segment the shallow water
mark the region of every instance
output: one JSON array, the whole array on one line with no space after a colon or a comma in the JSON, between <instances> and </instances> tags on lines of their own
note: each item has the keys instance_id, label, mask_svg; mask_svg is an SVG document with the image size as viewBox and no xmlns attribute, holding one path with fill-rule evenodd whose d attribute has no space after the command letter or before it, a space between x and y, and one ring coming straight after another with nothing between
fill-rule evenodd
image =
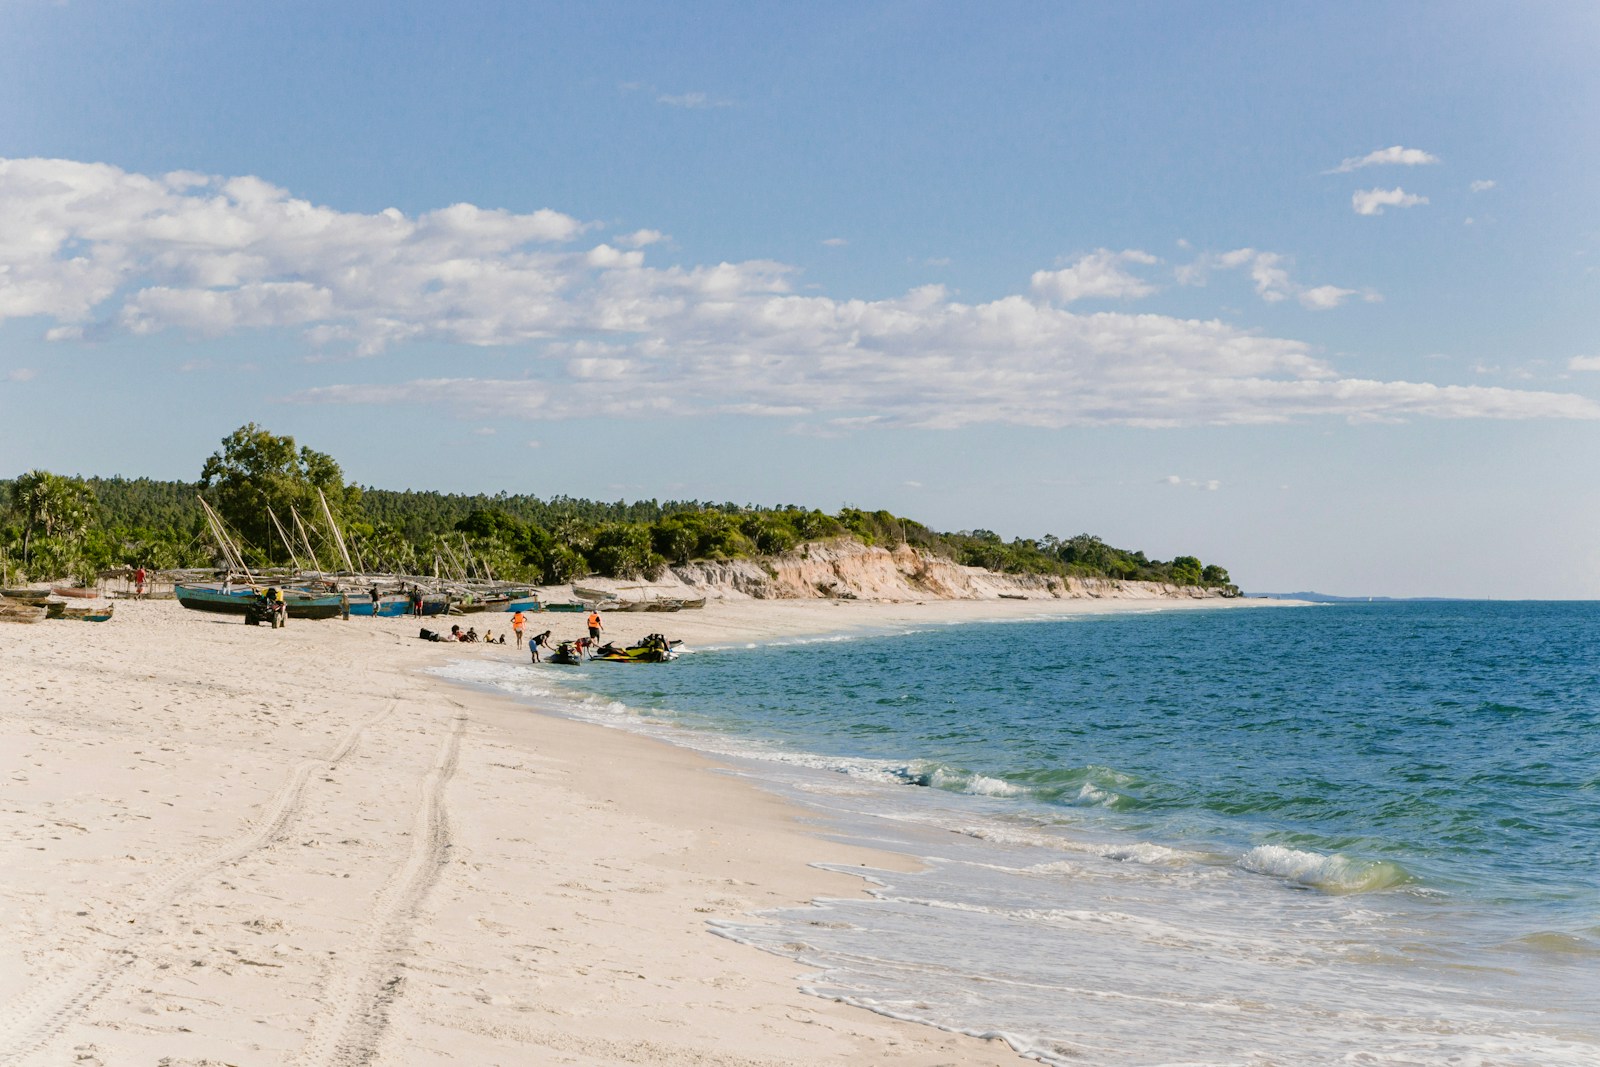
<instances>
[{"instance_id":1,"label":"shallow water","mask_svg":"<svg viewBox=\"0 0 1600 1067\"><path fill-rule=\"evenodd\" d=\"M999 1035L1047 1063L1597 1064L1600 1048L1600 605L1439 603L1125 615L958 627L817 643L695 650L671 666L552 670L471 664L452 675L543 699L557 679L592 695L567 706L576 715L654 732L731 758L743 772L813 808L831 833L927 859L923 874L879 874L873 898L793 910L773 925L719 924L719 932L807 962L816 992L953 1029Z\"/></svg>"}]
</instances>

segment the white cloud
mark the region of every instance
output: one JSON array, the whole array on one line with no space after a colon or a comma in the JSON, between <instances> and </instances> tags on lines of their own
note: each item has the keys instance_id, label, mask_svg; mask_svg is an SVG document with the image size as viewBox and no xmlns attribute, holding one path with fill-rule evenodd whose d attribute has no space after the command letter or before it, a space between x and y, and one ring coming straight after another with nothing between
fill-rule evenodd
<instances>
[{"instance_id":1,"label":"white cloud","mask_svg":"<svg viewBox=\"0 0 1600 1067\"><path fill-rule=\"evenodd\" d=\"M16 368L5 372L3 379L8 382L19 383L31 381L36 377L36 371L31 368Z\"/></svg>"},{"instance_id":2,"label":"white cloud","mask_svg":"<svg viewBox=\"0 0 1600 1067\"><path fill-rule=\"evenodd\" d=\"M289 398L298 403L414 405L451 410L479 426L500 421L627 415L687 416L723 413L790 420L801 433L843 433L869 424L949 428L975 424L1160 426L1270 422L1329 416L1368 420L1415 417L1600 418L1600 403L1568 394L1343 378L1303 341L1266 336L1222 322L1120 312L1078 313L1060 305L1089 295L1127 299L1155 288L1128 269L1158 262L1146 253L1100 251L1034 277L1033 293L962 303L941 286L925 286L885 300L843 299L795 292L792 267L771 261L657 266L625 241L573 248L590 225L552 210L521 214L460 205L413 217L391 210L365 215L312 205L255 178L145 177L102 165L46 160L0 160L0 317L40 317L99 336L180 330L206 336L295 328L313 345L369 357L410 341L515 350L510 372L389 382L322 385ZM1248 270L1264 298L1332 304L1344 290L1298 288L1280 255L1244 249L1212 257L1211 267Z\"/></svg>"},{"instance_id":3,"label":"white cloud","mask_svg":"<svg viewBox=\"0 0 1600 1067\"><path fill-rule=\"evenodd\" d=\"M1440 163L1439 158L1423 150L1406 148L1399 146L1393 146L1373 151L1364 156L1346 158L1336 167L1323 173L1347 173L1370 166L1383 165L1399 165L1410 166Z\"/></svg>"},{"instance_id":4,"label":"white cloud","mask_svg":"<svg viewBox=\"0 0 1600 1067\"><path fill-rule=\"evenodd\" d=\"M1177 266L1173 272L1179 284L1188 286L1205 285L1212 271L1246 269L1261 299L1269 303L1277 303L1293 298L1309 310L1327 310L1340 306L1357 291L1330 285L1307 287L1293 281L1289 271L1293 260L1283 255L1247 247L1222 253L1206 253L1187 264ZM1382 301L1380 294L1369 292L1363 295L1368 302Z\"/></svg>"},{"instance_id":5,"label":"white cloud","mask_svg":"<svg viewBox=\"0 0 1600 1067\"><path fill-rule=\"evenodd\" d=\"M1168 475L1161 479L1161 483L1174 487L1184 487L1204 491L1218 491L1222 485L1221 481L1216 479L1204 480L1186 480L1177 475Z\"/></svg>"},{"instance_id":6,"label":"white cloud","mask_svg":"<svg viewBox=\"0 0 1600 1067\"><path fill-rule=\"evenodd\" d=\"M1568 368L1573 371L1591 371L1600 372L1600 356L1575 356L1568 361Z\"/></svg>"},{"instance_id":7,"label":"white cloud","mask_svg":"<svg viewBox=\"0 0 1600 1067\"><path fill-rule=\"evenodd\" d=\"M848 245L848 240L841 237L831 237L822 240L821 244L828 247L843 247Z\"/></svg>"},{"instance_id":8,"label":"white cloud","mask_svg":"<svg viewBox=\"0 0 1600 1067\"><path fill-rule=\"evenodd\" d=\"M657 94L655 98L657 102L669 106L685 109L700 109L732 107L733 101L713 97L702 91L691 91L679 94Z\"/></svg>"},{"instance_id":9,"label":"white cloud","mask_svg":"<svg viewBox=\"0 0 1600 1067\"><path fill-rule=\"evenodd\" d=\"M618 244L630 248L638 249L662 242L667 238L661 231L652 229L640 229L629 234L617 236L614 240Z\"/></svg>"},{"instance_id":10,"label":"white cloud","mask_svg":"<svg viewBox=\"0 0 1600 1067\"><path fill-rule=\"evenodd\" d=\"M1408 194L1400 187L1388 190L1377 188L1356 191L1352 196L1352 203L1356 214L1365 216L1382 215L1386 207L1410 207L1430 203L1426 196Z\"/></svg>"},{"instance_id":11,"label":"white cloud","mask_svg":"<svg viewBox=\"0 0 1600 1067\"><path fill-rule=\"evenodd\" d=\"M1055 271L1038 271L1031 277L1032 290L1042 298L1064 304L1087 298L1128 300L1147 296L1157 291L1154 286L1123 269L1123 264L1151 265L1159 261L1153 256L1135 249L1114 253L1104 248L1080 257L1069 266Z\"/></svg>"},{"instance_id":12,"label":"white cloud","mask_svg":"<svg viewBox=\"0 0 1600 1067\"><path fill-rule=\"evenodd\" d=\"M1496 187L1497 182L1493 180L1476 180L1470 183L1470 191L1474 193L1489 191Z\"/></svg>"},{"instance_id":13,"label":"white cloud","mask_svg":"<svg viewBox=\"0 0 1600 1067\"><path fill-rule=\"evenodd\" d=\"M1354 295L1355 291L1330 285L1326 285L1302 290L1296 296L1301 304L1309 309L1322 310L1339 307L1349 296Z\"/></svg>"}]
</instances>

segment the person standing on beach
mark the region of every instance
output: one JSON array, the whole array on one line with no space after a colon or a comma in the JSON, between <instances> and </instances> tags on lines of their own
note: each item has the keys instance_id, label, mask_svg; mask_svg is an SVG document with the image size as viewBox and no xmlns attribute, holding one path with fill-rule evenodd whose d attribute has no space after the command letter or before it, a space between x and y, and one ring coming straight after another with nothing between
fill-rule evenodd
<instances>
[{"instance_id":1,"label":"person standing on beach","mask_svg":"<svg viewBox=\"0 0 1600 1067\"><path fill-rule=\"evenodd\" d=\"M380 594L377 584L372 584L369 594L372 606L372 614L375 619L378 617L379 609Z\"/></svg>"},{"instance_id":2,"label":"person standing on beach","mask_svg":"<svg viewBox=\"0 0 1600 1067\"><path fill-rule=\"evenodd\" d=\"M603 627L600 616L596 610L592 610L589 614L587 620L587 625L591 648L597 646Z\"/></svg>"},{"instance_id":3,"label":"person standing on beach","mask_svg":"<svg viewBox=\"0 0 1600 1067\"><path fill-rule=\"evenodd\" d=\"M423 596L420 586L412 585L410 589L410 601L412 612L415 617L422 617L423 613Z\"/></svg>"},{"instance_id":4,"label":"person standing on beach","mask_svg":"<svg viewBox=\"0 0 1600 1067\"><path fill-rule=\"evenodd\" d=\"M135 599L143 599L146 594L146 589L147 573L142 564L134 571Z\"/></svg>"},{"instance_id":5,"label":"person standing on beach","mask_svg":"<svg viewBox=\"0 0 1600 1067\"><path fill-rule=\"evenodd\" d=\"M516 647L520 649L522 646L525 623L525 617L521 611L517 611L513 616L511 620L511 625L515 635L516 643Z\"/></svg>"}]
</instances>

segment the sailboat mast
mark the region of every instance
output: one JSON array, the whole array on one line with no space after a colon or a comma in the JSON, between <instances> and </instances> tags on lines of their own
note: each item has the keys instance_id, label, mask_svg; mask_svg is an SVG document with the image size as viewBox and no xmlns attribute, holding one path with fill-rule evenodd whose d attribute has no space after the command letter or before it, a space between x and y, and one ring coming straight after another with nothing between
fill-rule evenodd
<instances>
[{"instance_id":1,"label":"sailboat mast","mask_svg":"<svg viewBox=\"0 0 1600 1067\"><path fill-rule=\"evenodd\" d=\"M253 586L256 582L255 577L243 560L242 553L227 534L220 518L203 498L197 496L213 534L230 568L239 570Z\"/></svg>"},{"instance_id":2,"label":"sailboat mast","mask_svg":"<svg viewBox=\"0 0 1600 1067\"><path fill-rule=\"evenodd\" d=\"M272 508L268 506L267 512L294 564L297 571L304 570L287 533Z\"/></svg>"},{"instance_id":3,"label":"sailboat mast","mask_svg":"<svg viewBox=\"0 0 1600 1067\"><path fill-rule=\"evenodd\" d=\"M338 526L333 517L331 510L321 489L319 487L318 494L324 515L338 545L348 572L354 573L355 569Z\"/></svg>"},{"instance_id":4,"label":"sailboat mast","mask_svg":"<svg viewBox=\"0 0 1600 1067\"><path fill-rule=\"evenodd\" d=\"M295 507L291 503L291 515L295 523L303 545L312 561L315 570L318 574L322 573L320 562L310 541L309 536L304 524Z\"/></svg>"}]
</instances>

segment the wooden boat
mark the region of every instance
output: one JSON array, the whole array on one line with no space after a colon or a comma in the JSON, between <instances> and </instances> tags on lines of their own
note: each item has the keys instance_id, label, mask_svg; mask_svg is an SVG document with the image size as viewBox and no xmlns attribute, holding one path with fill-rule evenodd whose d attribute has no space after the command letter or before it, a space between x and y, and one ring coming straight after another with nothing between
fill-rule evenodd
<instances>
[{"instance_id":1,"label":"wooden boat","mask_svg":"<svg viewBox=\"0 0 1600 1067\"><path fill-rule=\"evenodd\" d=\"M376 607L378 617L400 617L412 614L409 594L387 594L381 595ZM374 606L369 594L350 593L350 616L374 616Z\"/></svg>"},{"instance_id":2,"label":"wooden boat","mask_svg":"<svg viewBox=\"0 0 1600 1067\"><path fill-rule=\"evenodd\" d=\"M97 590L83 587L57 587L50 590L53 595L67 598L86 599L97 599L102 596Z\"/></svg>"},{"instance_id":3,"label":"wooden boat","mask_svg":"<svg viewBox=\"0 0 1600 1067\"><path fill-rule=\"evenodd\" d=\"M43 602L50 594L50 589L33 589L19 588L17 589L0 589L0 597L23 601L36 602Z\"/></svg>"},{"instance_id":4,"label":"wooden boat","mask_svg":"<svg viewBox=\"0 0 1600 1067\"><path fill-rule=\"evenodd\" d=\"M114 603L103 607L74 607L64 603L53 602L46 605L46 618L51 619L71 619L92 622L103 622L113 618Z\"/></svg>"},{"instance_id":5,"label":"wooden boat","mask_svg":"<svg viewBox=\"0 0 1600 1067\"><path fill-rule=\"evenodd\" d=\"M182 607L207 612L243 616L247 613L258 591L249 587L224 592L220 587L199 585L175 585L175 593ZM302 590L284 589L288 617L295 619L326 619L340 616L346 611L347 597L339 593L315 595Z\"/></svg>"},{"instance_id":6,"label":"wooden boat","mask_svg":"<svg viewBox=\"0 0 1600 1067\"><path fill-rule=\"evenodd\" d=\"M464 614L486 612L497 612L508 613L520 611L530 613L542 610L540 601L535 595L522 597L491 597L477 598L471 601L457 601L452 608L453 613Z\"/></svg>"},{"instance_id":7,"label":"wooden boat","mask_svg":"<svg viewBox=\"0 0 1600 1067\"><path fill-rule=\"evenodd\" d=\"M45 619L47 607L43 602L30 599L13 598L8 596L0 596L0 622L34 623Z\"/></svg>"},{"instance_id":8,"label":"wooden boat","mask_svg":"<svg viewBox=\"0 0 1600 1067\"><path fill-rule=\"evenodd\" d=\"M580 602L543 602L539 610L546 612L570 612L579 613L589 610L590 605Z\"/></svg>"}]
</instances>

